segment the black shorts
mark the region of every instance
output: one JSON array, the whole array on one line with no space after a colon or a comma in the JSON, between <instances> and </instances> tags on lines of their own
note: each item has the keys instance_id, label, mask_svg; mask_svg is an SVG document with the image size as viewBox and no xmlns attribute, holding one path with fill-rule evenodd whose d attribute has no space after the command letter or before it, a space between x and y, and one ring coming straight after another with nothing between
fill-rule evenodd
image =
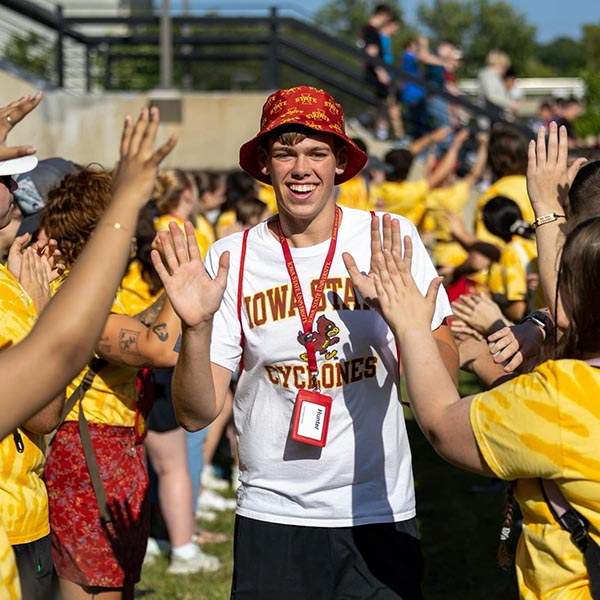
<instances>
[{"instance_id":1,"label":"black shorts","mask_svg":"<svg viewBox=\"0 0 600 600\"><path fill-rule=\"evenodd\" d=\"M383 100L387 100L390 94L390 86L379 81L379 80L374 72L372 73L368 72L365 77L365 80L368 85L373 88L376 98L381 101Z\"/></svg>"},{"instance_id":2,"label":"black shorts","mask_svg":"<svg viewBox=\"0 0 600 600\"><path fill-rule=\"evenodd\" d=\"M415 519L396 523L373 524L353 527L333 528L308 527L268 523L237 516L235 527L234 550L234 567L231 600L339 600L351 598L377 600L420 600L422 596L420 588L423 566Z\"/></svg>"},{"instance_id":3,"label":"black shorts","mask_svg":"<svg viewBox=\"0 0 600 600\"><path fill-rule=\"evenodd\" d=\"M155 395L155 399L147 419L147 429L158 432L167 432L178 428L179 426L176 419L171 396L171 386L173 369L153 369Z\"/></svg>"},{"instance_id":4,"label":"black shorts","mask_svg":"<svg viewBox=\"0 0 600 600\"><path fill-rule=\"evenodd\" d=\"M50 534L40 539L32 542L12 546L17 564L23 600L47 600L53 597L57 582L52 559Z\"/></svg>"}]
</instances>

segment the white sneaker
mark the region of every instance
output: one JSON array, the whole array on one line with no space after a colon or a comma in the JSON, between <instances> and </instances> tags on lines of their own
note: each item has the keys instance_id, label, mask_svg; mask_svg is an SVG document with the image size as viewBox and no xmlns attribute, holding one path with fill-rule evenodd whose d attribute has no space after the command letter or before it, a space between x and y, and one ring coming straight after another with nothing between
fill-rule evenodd
<instances>
[{"instance_id":1,"label":"white sneaker","mask_svg":"<svg viewBox=\"0 0 600 600\"><path fill-rule=\"evenodd\" d=\"M228 499L209 489L204 489L199 496L197 507L202 510L209 510L222 511L235 509L236 505L236 501L233 499Z\"/></svg>"},{"instance_id":2,"label":"white sneaker","mask_svg":"<svg viewBox=\"0 0 600 600\"><path fill-rule=\"evenodd\" d=\"M147 543L147 547L143 561L143 566L154 564L156 557L160 555L161 551L156 539L149 536Z\"/></svg>"},{"instance_id":3,"label":"white sneaker","mask_svg":"<svg viewBox=\"0 0 600 600\"><path fill-rule=\"evenodd\" d=\"M194 555L188 558L182 558L172 554L170 564L166 571L170 574L190 574L200 572L215 572L221 567L219 559L215 556L210 555L203 552L200 547L196 546L197 550Z\"/></svg>"},{"instance_id":4,"label":"white sneaker","mask_svg":"<svg viewBox=\"0 0 600 600\"><path fill-rule=\"evenodd\" d=\"M217 476L214 467L211 465L205 465L202 471L201 476L201 486L208 489L225 491L225 490L229 489L230 485L228 481Z\"/></svg>"}]
</instances>

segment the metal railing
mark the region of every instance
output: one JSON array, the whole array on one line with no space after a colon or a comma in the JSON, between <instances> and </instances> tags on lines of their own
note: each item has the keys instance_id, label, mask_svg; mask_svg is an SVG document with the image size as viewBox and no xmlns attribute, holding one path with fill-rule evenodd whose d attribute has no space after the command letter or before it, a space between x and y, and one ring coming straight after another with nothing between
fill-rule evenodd
<instances>
[{"instance_id":1,"label":"metal railing","mask_svg":"<svg viewBox=\"0 0 600 600\"><path fill-rule=\"evenodd\" d=\"M366 60L375 65L384 65L381 60L368 58L360 48L337 38L314 25L304 17L291 17L274 7L261 16L175 15L171 17L172 30L173 60L179 74L178 86L201 90L201 84L194 80L193 72L200 64L207 68L217 63L223 68L227 65L239 65L238 71L261 71L260 81L251 81L254 89L272 90L298 80L299 73L304 81L322 85L334 90L344 104L366 107L376 104L375 96L362 79ZM54 11L43 8L28 0L0 0L0 5L48 32L54 58L51 82L62 88L75 79L81 81L83 90L89 93L95 89L119 89L116 75L123 64L146 65L147 70L158 73L160 53L160 20L157 14L132 14L128 16L66 16L59 5ZM417 83L433 96L439 96L465 109L471 116L498 116L478 106L466 97L456 97L414 75L395 68L392 73L399 81ZM90 26L99 31L118 27L117 33L89 34ZM79 49L78 58L74 58L75 48ZM129 77L135 78L135 68ZM128 85L136 82L129 78Z\"/></svg>"}]
</instances>

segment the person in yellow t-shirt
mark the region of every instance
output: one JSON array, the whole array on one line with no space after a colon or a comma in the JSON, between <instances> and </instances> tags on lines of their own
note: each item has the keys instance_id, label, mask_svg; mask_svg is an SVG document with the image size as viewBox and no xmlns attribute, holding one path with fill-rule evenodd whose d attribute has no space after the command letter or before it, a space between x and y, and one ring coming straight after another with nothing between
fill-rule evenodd
<instances>
[{"instance_id":1,"label":"person in yellow t-shirt","mask_svg":"<svg viewBox=\"0 0 600 600\"><path fill-rule=\"evenodd\" d=\"M266 204L271 214L276 214L278 209L277 210L277 206L275 194L272 186L266 184L262 182L258 181L258 193L257 198Z\"/></svg>"},{"instance_id":2,"label":"person in yellow t-shirt","mask_svg":"<svg viewBox=\"0 0 600 600\"><path fill-rule=\"evenodd\" d=\"M46 462L45 477L48 493L53 559L59 577L62 595L67 600L111 591L132 597L134 584L139 580L149 527L146 458L141 442L144 432L144 416L137 406L136 375L138 369L147 366L167 367L175 364L177 357L174 347L181 330L180 321L167 300L149 327L130 316L119 301L115 300L95 350L96 356L106 361L81 400L68 414L54 437ZM40 226L46 235L56 240L67 269L77 261L82 249L94 230L111 196L111 175L101 170L84 168L65 177L59 186L50 191L46 204L40 214ZM81 410L85 412L104 489L113 518L112 523L102 524L99 505L92 486L76 420ZM66 394L70 398L87 371L86 367L68 387ZM68 273L55 284L60 288L68 278Z\"/></svg>"},{"instance_id":3,"label":"person in yellow t-shirt","mask_svg":"<svg viewBox=\"0 0 600 600\"><path fill-rule=\"evenodd\" d=\"M554 486L577 513L587 521L591 540L600 543L600 472L594 459L600 434L600 413L597 408L600 387L600 217L596 216L577 222L566 235L559 267L559 294L561 303L557 312L557 324L564 332L556 360L549 360L534 370L477 395L462 398L445 370L430 330L433 307L439 281L432 283L425 297L418 291L410 273L410 251L401 258L402 246L384 229L384 243L392 252L376 251L376 289L379 305L399 344L412 409L421 428L437 452L455 465L483 475L511 481L523 516L522 534L517 548L516 569L521 599L530 600L541 598L591 600L590 577L582 551L574 544L568 531L562 528L545 500L541 486ZM508 539L512 520L512 511L508 508L501 538ZM488 354L488 368L494 368L498 378L507 377L501 366L493 364Z\"/></svg>"},{"instance_id":4,"label":"person in yellow t-shirt","mask_svg":"<svg viewBox=\"0 0 600 600\"><path fill-rule=\"evenodd\" d=\"M490 135L488 153L488 162L495 180L491 186L478 200L474 218L473 232L468 231L464 224L460 225L456 221L453 227L453 235L469 253L468 257L459 265L444 271L446 285L453 283L460 277L466 277L473 282L473 287L479 291L485 291L491 263L498 261L505 242L487 229L483 220L483 209L490 199L499 195L508 197L518 205L524 221L529 224L533 223L533 211L529 200L525 175L527 168L527 153L528 141L522 132L513 127L505 125L495 125Z\"/></svg>"},{"instance_id":5,"label":"person in yellow t-shirt","mask_svg":"<svg viewBox=\"0 0 600 600\"><path fill-rule=\"evenodd\" d=\"M220 213L221 207L225 201L226 181L224 172L210 171L201 171L195 174L195 182L198 190L199 202L199 206L196 223L196 228L208 241L210 245L215 241L216 237L215 225Z\"/></svg>"},{"instance_id":6,"label":"person in yellow t-shirt","mask_svg":"<svg viewBox=\"0 0 600 600\"><path fill-rule=\"evenodd\" d=\"M401 215L412 221L415 226L421 227L426 213L426 202L429 192L441 184L454 169L458 158L458 152L468 137L469 133L468 129L463 129L454 136L451 145L440 160L436 168L427 172L424 178L412 181L407 181L415 156L421 153L431 144L445 139L449 128L441 128L411 143L410 149L395 149L388 152L383 160L390 166L390 171L387 175L387 181L383 183L378 193L383 203L378 209Z\"/></svg>"},{"instance_id":7,"label":"person in yellow t-shirt","mask_svg":"<svg viewBox=\"0 0 600 600\"><path fill-rule=\"evenodd\" d=\"M515 128L507 125L496 125L490 134L489 151L489 163L494 180L491 186L478 198L474 219L474 232L479 240L493 244L501 248L504 244L498 237L493 235L486 227L483 218L483 209L490 199L497 196L504 196L509 198L517 204L526 223L533 224L534 214L527 192L526 178L528 141L524 134Z\"/></svg>"},{"instance_id":8,"label":"person in yellow t-shirt","mask_svg":"<svg viewBox=\"0 0 600 600\"><path fill-rule=\"evenodd\" d=\"M59 394L52 402L0 441L0 519L14 552L23 596L35 600L45 600L52 592L54 570L52 563L47 492L42 478L46 446L44 436L49 433L58 425L64 394ZM30 278L19 272L21 282L4 266L0 265L0 344L3 350L21 341L33 328L38 313L48 301L50 294L47 282L41 283L39 278ZM3 192L15 190L18 184L9 176L2 185ZM17 268L12 257L11 269Z\"/></svg>"},{"instance_id":9,"label":"person in yellow t-shirt","mask_svg":"<svg viewBox=\"0 0 600 600\"><path fill-rule=\"evenodd\" d=\"M373 187L378 188L385 180L385 173L386 165L376 157L370 156L365 168L351 179L335 187L336 201L339 205L362 210L374 210L376 206L374 200ZM355 143L363 152L367 153L367 147L362 138L351 138ZM266 186L272 190L274 189L270 186Z\"/></svg>"},{"instance_id":10,"label":"person in yellow t-shirt","mask_svg":"<svg viewBox=\"0 0 600 600\"><path fill-rule=\"evenodd\" d=\"M217 240L239 230L239 225L236 220L235 209L238 201L245 198L258 198L267 204L272 211L277 211L276 205L273 210L273 202L274 198L272 190L267 189L271 186L262 185L255 179L243 171L236 169L228 173L226 179L226 189L225 193L226 199L219 216L215 227Z\"/></svg>"},{"instance_id":11,"label":"person in yellow t-shirt","mask_svg":"<svg viewBox=\"0 0 600 600\"><path fill-rule=\"evenodd\" d=\"M502 196L496 196L488 201L482 212L484 225L489 232L501 239L504 244L498 261L491 264L488 276L488 288L493 300L498 304L506 317L513 322L519 322L533 306L533 301L537 287L537 251L533 228L523 220L521 212L517 204L509 198Z\"/></svg>"},{"instance_id":12,"label":"person in yellow t-shirt","mask_svg":"<svg viewBox=\"0 0 600 600\"><path fill-rule=\"evenodd\" d=\"M46 488L42 479L46 446L44 436L58 426L64 395L60 393L55 400L0 442L0 518L15 553L23 597L44 600L52 593L53 572L48 514L48 502ZM37 312L30 297L19 283L5 267L0 264L0 334L3 344L16 344L28 334L35 322Z\"/></svg>"},{"instance_id":13,"label":"person in yellow t-shirt","mask_svg":"<svg viewBox=\"0 0 600 600\"><path fill-rule=\"evenodd\" d=\"M451 228L448 222L448 213L455 215L462 215L463 209L469 200L473 186L479 180L485 167L487 158L487 135L481 134L477 136L478 145L476 157L471 168L468 173L459 179L455 170L451 170L444 180L439 183L438 187L430 191L425 202L426 212L422 227L424 238L432 237L431 252L434 263L437 267L452 266L458 266L467 258L468 253L460 243L453 239ZM457 133L458 142L467 139L467 132L464 130Z\"/></svg>"},{"instance_id":14,"label":"person in yellow t-shirt","mask_svg":"<svg viewBox=\"0 0 600 600\"><path fill-rule=\"evenodd\" d=\"M166 231L170 222L174 221L183 231L185 220L194 222L199 208L199 202L198 189L194 180L187 172L178 169L159 171L152 199L158 213L154 224L156 231ZM202 256L204 256L210 244L210 240L195 228L196 237Z\"/></svg>"}]
</instances>

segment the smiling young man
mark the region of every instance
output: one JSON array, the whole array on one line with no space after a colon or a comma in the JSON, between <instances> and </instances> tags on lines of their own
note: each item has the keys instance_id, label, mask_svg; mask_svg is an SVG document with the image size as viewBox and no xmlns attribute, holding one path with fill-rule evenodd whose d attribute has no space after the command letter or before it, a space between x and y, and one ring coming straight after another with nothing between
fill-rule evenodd
<instances>
[{"instance_id":1,"label":"smiling young man","mask_svg":"<svg viewBox=\"0 0 600 600\"><path fill-rule=\"evenodd\" d=\"M324 90L301 86L273 93L264 104L260 132L240 149L240 165L257 179L274 187L279 214L243 233L234 234L216 242L207 253L206 272L191 241L185 249L182 235L175 227L161 237L167 267L154 252L154 262L183 325L182 345L174 379L173 396L178 418L186 428L197 429L210 423L219 413L234 370L241 368L234 403L234 418L238 434L241 478L236 521L232 599L256 600L362 598L410 600L420 598L421 558L417 533L410 451L400 402L398 361L392 334L377 311L371 268L371 231L379 222L368 212L336 206L333 187L351 178L364 166L367 157L345 134L342 107ZM456 376L457 353L444 320L451 313L447 299L441 291L432 327L451 375ZM413 273L423 292L437 275L413 226L405 219L400 218L402 233L414 239ZM363 292L361 296L352 284L349 269Z\"/></svg>"}]
</instances>

